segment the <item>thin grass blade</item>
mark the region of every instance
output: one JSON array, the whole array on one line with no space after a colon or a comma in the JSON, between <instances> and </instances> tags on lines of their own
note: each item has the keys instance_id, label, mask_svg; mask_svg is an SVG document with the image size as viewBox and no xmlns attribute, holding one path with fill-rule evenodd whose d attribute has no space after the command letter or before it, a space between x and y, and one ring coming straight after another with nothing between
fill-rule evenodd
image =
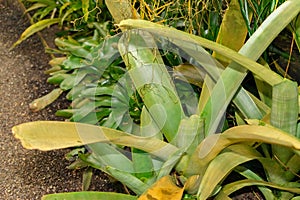
<instances>
[{"instance_id":1,"label":"thin grass blade","mask_svg":"<svg viewBox=\"0 0 300 200\"><path fill-rule=\"evenodd\" d=\"M84 15L83 15L85 23L86 22L88 21L89 13L89 9L90 3L89 2L91 1L87 0L81 0L82 7L82 11Z\"/></svg>"},{"instance_id":2,"label":"thin grass blade","mask_svg":"<svg viewBox=\"0 0 300 200\"><path fill-rule=\"evenodd\" d=\"M60 22L60 18L54 18L52 19L48 19L42 20L30 26L23 32L18 40L14 43L10 49L12 49L18 45L32 35L42 30L47 27Z\"/></svg>"}]
</instances>

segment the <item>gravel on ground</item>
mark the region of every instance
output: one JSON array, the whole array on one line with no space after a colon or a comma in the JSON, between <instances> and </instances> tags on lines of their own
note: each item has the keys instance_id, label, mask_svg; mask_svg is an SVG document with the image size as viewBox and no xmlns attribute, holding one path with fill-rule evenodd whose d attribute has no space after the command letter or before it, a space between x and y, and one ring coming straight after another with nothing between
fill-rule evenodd
<instances>
[{"instance_id":1,"label":"gravel on ground","mask_svg":"<svg viewBox=\"0 0 300 200\"><path fill-rule=\"evenodd\" d=\"M28 20L19 6L17 0L0 0L0 96L0 148L1 152L0 173L0 200L26 200L41 199L42 195L52 193L71 191L81 191L81 186L82 170L73 171L65 168L70 164L64 157L69 150L64 150L44 152L32 150L26 150L21 146L19 141L14 138L11 132L11 128L15 125L29 121L46 120L62 120L54 116L55 111L66 104L64 100L57 101L54 104L39 112L34 113L29 110L29 103L52 90L54 87L46 83L47 76L43 73L48 67L49 55L45 54L43 45L37 35L30 38L9 52L11 46L19 37L29 24ZM113 186L104 174L97 172L90 189L101 191L113 191Z\"/></svg>"}]
</instances>

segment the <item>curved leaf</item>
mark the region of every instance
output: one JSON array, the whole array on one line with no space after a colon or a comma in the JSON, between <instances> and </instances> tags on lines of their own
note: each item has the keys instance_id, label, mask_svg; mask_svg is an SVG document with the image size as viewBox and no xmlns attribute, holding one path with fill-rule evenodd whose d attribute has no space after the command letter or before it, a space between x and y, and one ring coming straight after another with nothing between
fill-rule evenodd
<instances>
[{"instance_id":1,"label":"curved leaf","mask_svg":"<svg viewBox=\"0 0 300 200\"><path fill-rule=\"evenodd\" d=\"M236 191L244 187L256 185L259 186L264 186L286 191L293 193L300 194L300 188L291 187L287 187L281 186L273 183L262 181L252 180L246 179L248 180L244 180L238 181L225 185L222 189L219 194L216 198L216 200L223 200L225 196L227 196Z\"/></svg>"},{"instance_id":2,"label":"curved leaf","mask_svg":"<svg viewBox=\"0 0 300 200\"><path fill-rule=\"evenodd\" d=\"M209 135L215 133L227 107L236 93L240 88L240 84L247 74L247 70L251 71L269 84L274 85L282 81L282 77L270 70L253 61L259 58L272 41L292 20L300 11L300 1L295 0L291 0L285 2L272 13L263 23L241 49L238 54L234 51L230 49L199 37L170 28L165 27L157 24L140 20L124 20L118 25L122 28L143 28L151 32L180 41L193 42L201 45L206 48L209 48L225 56L234 61L227 67L211 93L211 97L205 106L204 110L201 114L202 117L206 119L207 126L205 133Z\"/></svg>"},{"instance_id":3,"label":"curved leaf","mask_svg":"<svg viewBox=\"0 0 300 200\"><path fill-rule=\"evenodd\" d=\"M179 187L173 182L172 177L168 176L165 176L160 179L150 188L141 196L140 195L139 200L150 200L154 199L164 200L170 199L171 200L181 200L183 195L184 188L181 188Z\"/></svg>"},{"instance_id":4,"label":"curved leaf","mask_svg":"<svg viewBox=\"0 0 300 200\"><path fill-rule=\"evenodd\" d=\"M44 151L85 145L99 142L108 143L112 143L132 147L143 150L164 160L167 160L169 156L175 153L179 148L155 138L134 136L124 132L109 128L80 123L55 121L37 121L35 122L30 122L14 126L12 130L15 137L21 140L23 146L28 149L38 149Z\"/></svg>"},{"instance_id":5,"label":"curved leaf","mask_svg":"<svg viewBox=\"0 0 300 200\"><path fill-rule=\"evenodd\" d=\"M47 27L57 23L59 23L60 19L58 18L54 18L52 19L45 19L38 22L28 27L21 35L19 39L15 42L11 48L11 49L15 47L32 35L42 30Z\"/></svg>"},{"instance_id":6,"label":"curved leaf","mask_svg":"<svg viewBox=\"0 0 300 200\"><path fill-rule=\"evenodd\" d=\"M296 136L297 130L297 125L299 108L298 103L298 92L297 83L286 79L279 84L273 86L272 95L272 106L270 120L270 124L292 135ZM272 145L272 150L273 154L282 162L286 164L293 155L294 154L292 150Z\"/></svg>"},{"instance_id":7,"label":"curved leaf","mask_svg":"<svg viewBox=\"0 0 300 200\"><path fill-rule=\"evenodd\" d=\"M223 179L237 166L248 161L259 158L261 156L255 152L251 147L244 145L239 145L239 149L241 153L233 152L225 152L219 155L212 160L205 171L202 178L197 195L198 196L200 200L205 200L210 196L217 186L219 184L220 184ZM198 161L201 162L201 160Z\"/></svg>"},{"instance_id":8,"label":"curved leaf","mask_svg":"<svg viewBox=\"0 0 300 200\"><path fill-rule=\"evenodd\" d=\"M165 66L152 35L147 32L139 30L135 30L124 33L120 39L118 45L120 53L127 67L130 76L137 90L144 102L145 106L152 117L167 139L170 142L176 135L180 121L184 116L183 110L178 96L170 76Z\"/></svg>"},{"instance_id":9,"label":"curved leaf","mask_svg":"<svg viewBox=\"0 0 300 200\"><path fill-rule=\"evenodd\" d=\"M76 192L64 193L52 194L46 195L42 197L42 200L81 200L85 199L92 200L108 200L106 199L113 200L121 200L119 199L126 200L137 200L137 197L135 196L128 195L124 194L108 192L94 192L90 191L88 192Z\"/></svg>"},{"instance_id":10,"label":"curved leaf","mask_svg":"<svg viewBox=\"0 0 300 200\"><path fill-rule=\"evenodd\" d=\"M260 77L269 84L273 85L278 83L283 80L279 75L250 59L226 47L209 40L190 34L171 28L167 27L147 21L143 20L136 20L128 19L123 21L118 25L123 28L143 28L147 31L156 34L175 40L181 41L182 45L185 42L191 43L195 43L205 48L208 48L215 51L232 60L239 64ZM269 74L269 76L264 76L265 74Z\"/></svg>"},{"instance_id":11,"label":"curved leaf","mask_svg":"<svg viewBox=\"0 0 300 200\"><path fill-rule=\"evenodd\" d=\"M30 109L34 112L41 110L53 102L63 93L63 90L59 88L52 90L51 92L44 96L34 100L34 101L29 104Z\"/></svg>"},{"instance_id":12,"label":"curved leaf","mask_svg":"<svg viewBox=\"0 0 300 200\"><path fill-rule=\"evenodd\" d=\"M268 126L248 125L242 125L228 129L224 133L220 134L215 134L208 137L199 145L194 153L191 158L189 165L194 167L192 168L188 168L185 173L188 175L201 174L208 164L224 149L230 145L242 142L259 142L279 145L287 147L298 150L300 150L300 141L295 137L281 130L275 128L269 125ZM201 160L201 162L198 161Z\"/></svg>"}]
</instances>

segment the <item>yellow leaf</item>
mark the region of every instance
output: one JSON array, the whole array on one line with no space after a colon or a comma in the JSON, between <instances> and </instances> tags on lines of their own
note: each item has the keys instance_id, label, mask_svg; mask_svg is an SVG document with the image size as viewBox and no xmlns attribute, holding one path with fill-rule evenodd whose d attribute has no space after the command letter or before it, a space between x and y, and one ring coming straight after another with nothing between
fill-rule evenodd
<instances>
[{"instance_id":1,"label":"yellow leaf","mask_svg":"<svg viewBox=\"0 0 300 200\"><path fill-rule=\"evenodd\" d=\"M30 109L34 112L40 111L41 110L56 100L63 92L64 91L59 88L57 88L51 91L51 92L44 96L34 100L34 101L29 104Z\"/></svg>"},{"instance_id":2,"label":"yellow leaf","mask_svg":"<svg viewBox=\"0 0 300 200\"><path fill-rule=\"evenodd\" d=\"M127 19L133 19L137 17L137 13L128 0L106 0L105 3L107 7L114 19L115 23L120 23L122 20Z\"/></svg>"},{"instance_id":3,"label":"yellow leaf","mask_svg":"<svg viewBox=\"0 0 300 200\"><path fill-rule=\"evenodd\" d=\"M190 194L196 194L199 188L200 182L201 182L201 178L200 175L192 175L194 176L190 176L187 180L184 186L185 190Z\"/></svg>"},{"instance_id":4,"label":"yellow leaf","mask_svg":"<svg viewBox=\"0 0 300 200\"><path fill-rule=\"evenodd\" d=\"M33 24L30 26L23 32L18 40L19 41L16 41L10 49L10 50L17 46L18 45L23 41L25 40L32 35L42 30L47 27L59 22L61 20L58 18L54 18L50 19L46 19L39 21L38 22Z\"/></svg>"},{"instance_id":5,"label":"yellow leaf","mask_svg":"<svg viewBox=\"0 0 300 200\"><path fill-rule=\"evenodd\" d=\"M173 76L177 79L179 79L188 82L201 88L203 84L203 78L198 74L201 74L200 70L195 66L191 64L185 63L186 64L181 64L177 66L174 67L174 72Z\"/></svg>"},{"instance_id":6,"label":"yellow leaf","mask_svg":"<svg viewBox=\"0 0 300 200\"><path fill-rule=\"evenodd\" d=\"M217 43L219 43L236 51L238 51L243 45L245 41L248 32L247 27L243 18L238 0L232 0L230 4L228 9L225 14L221 25L217 40ZM229 62L230 64L230 59L227 58L216 52L215 53L214 51L213 56L223 63L226 66ZM251 19L252 14L250 14L249 18Z\"/></svg>"},{"instance_id":7,"label":"yellow leaf","mask_svg":"<svg viewBox=\"0 0 300 200\"><path fill-rule=\"evenodd\" d=\"M150 153L164 160L168 159L170 155L174 154L179 149L174 146L159 139L148 137L139 137L117 130L88 124L71 122L51 121L38 121L34 122L30 122L21 124L13 127L12 131L16 139L20 139L23 146L28 149L38 149L44 151L80 146L98 142L119 144L125 146L130 146Z\"/></svg>"},{"instance_id":8,"label":"yellow leaf","mask_svg":"<svg viewBox=\"0 0 300 200\"><path fill-rule=\"evenodd\" d=\"M176 185L172 180L171 176L164 176L159 180L149 189L141 196L140 196L138 200L165 200L163 199L170 200L181 200L183 194L184 188L181 188Z\"/></svg>"}]
</instances>

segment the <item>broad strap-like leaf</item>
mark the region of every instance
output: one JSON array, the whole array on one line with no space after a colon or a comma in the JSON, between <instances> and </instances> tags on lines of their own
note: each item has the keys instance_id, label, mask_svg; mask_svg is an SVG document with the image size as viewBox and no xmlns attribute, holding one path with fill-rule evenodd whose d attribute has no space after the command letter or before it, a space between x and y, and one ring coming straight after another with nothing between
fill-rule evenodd
<instances>
[{"instance_id":1,"label":"broad strap-like leaf","mask_svg":"<svg viewBox=\"0 0 300 200\"><path fill-rule=\"evenodd\" d=\"M238 181L225 185L223 189L220 191L219 195L216 196L216 200L223 200L225 196L227 196L240 189L244 187L251 186L255 186L253 185L259 186L263 186L270 187L275 189L282 190L298 194L300 194L300 190L299 188L291 187L287 187L272 183L264 181L253 180L245 179L247 180L242 180Z\"/></svg>"},{"instance_id":2,"label":"broad strap-like leaf","mask_svg":"<svg viewBox=\"0 0 300 200\"><path fill-rule=\"evenodd\" d=\"M245 24L238 0L232 0L229 5L223 17L222 21L216 42L228 47L236 51L238 51L243 45L245 41L248 32L246 24ZM214 52L212 55L226 65L230 63L230 60L220 54Z\"/></svg>"},{"instance_id":3,"label":"broad strap-like leaf","mask_svg":"<svg viewBox=\"0 0 300 200\"><path fill-rule=\"evenodd\" d=\"M273 126L285 131L290 134L296 136L297 130L297 125L299 108L298 101L298 92L297 83L286 79L273 87L272 94L272 105L270 122ZM292 150L281 147L276 146L272 146L273 153L282 163L286 164L293 155Z\"/></svg>"},{"instance_id":4,"label":"broad strap-like leaf","mask_svg":"<svg viewBox=\"0 0 300 200\"><path fill-rule=\"evenodd\" d=\"M108 166L104 171L106 172L119 181L125 185L135 193L138 195L140 195L146 191L146 190L151 186L143 182L139 179L130 173L118 170L118 169L111 167Z\"/></svg>"},{"instance_id":5,"label":"broad strap-like leaf","mask_svg":"<svg viewBox=\"0 0 300 200\"><path fill-rule=\"evenodd\" d=\"M15 137L21 140L23 146L28 149L38 149L44 151L85 145L99 142L108 143L112 143L121 145L134 147L145 151L164 160L167 160L169 156L176 152L179 148L155 138L133 136L133 135L124 132L109 128L80 123L55 121L37 121L35 122L30 122L14 126L12 130Z\"/></svg>"},{"instance_id":6,"label":"broad strap-like leaf","mask_svg":"<svg viewBox=\"0 0 300 200\"><path fill-rule=\"evenodd\" d=\"M242 166L237 166L234 171L238 173L246 178L250 180L264 181L263 177L262 179L260 175L254 172L250 169L246 167ZM258 186L258 188L263 195L264 195L266 199L275 199L275 197L271 189L262 186ZM262 156L259 160L264 159ZM272 171L269 172L272 173ZM222 192L221 190L220 193ZM267 171L266 173L268 173Z\"/></svg>"},{"instance_id":7,"label":"broad strap-like leaf","mask_svg":"<svg viewBox=\"0 0 300 200\"><path fill-rule=\"evenodd\" d=\"M260 154L259 154L249 146L243 145L236 145L236 148L238 148L239 152L235 152L231 151L222 153L213 159L209 164L206 170L202 172L203 176L201 181L197 195L198 196L200 200L206 200L212 193L217 186L217 185L222 183L220 182L237 166L248 161L256 159L260 157ZM198 162L201 162L200 158Z\"/></svg>"},{"instance_id":8,"label":"broad strap-like leaf","mask_svg":"<svg viewBox=\"0 0 300 200\"><path fill-rule=\"evenodd\" d=\"M137 197L135 196L128 195L124 194L108 192L95 192L91 191L87 192L86 191L84 192L71 192L67 193L49 194L42 197L42 200L81 200L85 199L92 200L121 200L119 199L126 200L137 200Z\"/></svg>"},{"instance_id":9,"label":"broad strap-like leaf","mask_svg":"<svg viewBox=\"0 0 300 200\"><path fill-rule=\"evenodd\" d=\"M220 134L215 134L208 137L199 145L194 153L191 158L189 165L194 167L192 168L188 168L186 171L187 176L198 174L201 174L203 169L205 169L209 163L211 161L224 149L230 145L235 144L241 142L259 142L279 145L293 149L300 150L300 141L295 137L279 129L277 129L269 125L268 126L252 125L242 125L228 129L224 133Z\"/></svg>"},{"instance_id":10,"label":"broad strap-like leaf","mask_svg":"<svg viewBox=\"0 0 300 200\"><path fill-rule=\"evenodd\" d=\"M201 115L206 119L207 126L206 131L208 135L216 132L216 130L228 105L239 88L242 81L245 77L248 69L257 75L271 85L274 85L282 81L282 78L277 74L250 60L257 60L271 42L292 20L299 12L300 8L300 2L296 0L291 0L285 2L272 13L262 24L242 48L239 53L248 57L248 59L236 53L230 49L198 37L169 28L164 27L156 24L139 20L125 20L120 23L120 27L127 28L144 28L151 32L154 32L164 36L183 41L187 41L196 42L204 47L209 48L229 58L234 61L230 66L226 68L221 77L214 88L210 99L207 103ZM222 96L219 92L223 92ZM245 68L241 67L242 64Z\"/></svg>"},{"instance_id":11,"label":"broad strap-like leaf","mask_svg":"<svg viewBox=\"0 0 300 200\"><path fill-rule=\"evenodd\" d=\"M201 46L215 51L234 61L240 65L244 67L255 74L256 74L270 85L274 85L282 81L282 79L279 75L272 71L267 69L261 65L250 59L226 47L201 37L190 34L171 28L157 24L148 21L140 20L133 20L129 19L127 20L123 20L118 26L130 29L135 29L140 29L142 28L149 32L175 40L181 41L181 45L185 42L192 44L197 44ZM291 9L294 5L286 5L279 11L286 11L283 9L290 8L284 14L289 12L296 13L294 9ZM297 7L299 3L293 1L293 4ZM274 34L270 34L273 36Z\"/></svg>"},{"instance_id":12,"label":"broad strap-like leaf","mask_svg":"<svg viewBox=\"0 0 300 200\"><path fill-rule=\"evenodd\" d=\"M155 122L169 142L174 138L177 132L180 121L184 116L183 110L181 106L181 103L171 79L171 78L165 66L162 58L154 40L150 33L140 30L133 30L122 34L123 35L119 41L119 51L127 67L130 76L136 89L143 100L145 106Z\"/></svg>"}]
</instances>

